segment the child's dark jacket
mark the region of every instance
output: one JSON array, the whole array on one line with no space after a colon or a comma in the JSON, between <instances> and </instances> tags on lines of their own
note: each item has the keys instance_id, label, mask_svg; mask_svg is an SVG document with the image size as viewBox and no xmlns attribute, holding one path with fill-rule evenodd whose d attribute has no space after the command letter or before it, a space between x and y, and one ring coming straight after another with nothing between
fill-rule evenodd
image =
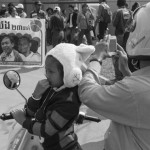
<instances>
[{"instance_id":1,"label":"child's dark jacket","mask_svg":"<svg viewBox=\"0 0 150 150\"><path fill-rule=\"evenodd\" d=\"M73 88L66 88L58 92L56 92L51 88L50 88L44 93L40 101L35 100L31 97L29 98L27 106L27 110L29 110L35 113L35 117L37 121L42 123L40 131L41 131L41 134L44 139L43 145L44 149L45 150L49 149L54 150L61 150L65 147L69 145L73 145L77 143L76 136L73 129L73 124L72 124L78 115L79 111L80 103L78 95L78 88L77 86Z\"/></svg>"}]
</instances>

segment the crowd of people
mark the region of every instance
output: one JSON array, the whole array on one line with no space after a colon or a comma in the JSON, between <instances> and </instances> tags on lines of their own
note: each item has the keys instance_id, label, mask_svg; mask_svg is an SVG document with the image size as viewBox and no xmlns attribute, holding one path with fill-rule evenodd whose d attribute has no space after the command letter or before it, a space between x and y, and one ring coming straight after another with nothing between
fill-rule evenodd
<instances>
[{"instance_id":1,"label":"crowd of people","mask_svg":"<svg viewBox=\"0 0 150 150\"><path fill-rule=\"evenodd\" d=\"M86 3L82 5L81 10L74 6L70 4L67 9L62 10L59 6L53 8L49 7L45 10L47 11L42 10L42 5L43 5L41 1L36 1L34 4L34 9L27 15L24 9L24 5L20 3L16 6L12 3L7 4L7 8L5 4L1 5L0 13L0 17L21 18L31 18L46 19L46 45L54 47L58 44L62 42L71 43L76 45L80 45L82 43L92 45L96 43L92 40L100 40L104 38L107 33L108 29L108 24L112 24L115 28L115 35L117 38L117 43L121 45L125 50L126 44L129 34L128 30L126 25L129 19L132 15L132 13L136 8L140 6L140 4L136 2L133 5L131 10L129 10L128 5L125 0L118 0L117 3L118 9L112 13L111 9L107 3L107 0L99 0L99 5L96 16L94 14L92 9ZM117 58L113 58L113 62L115 69L115 75L118 80L122 78L123 76L118 69L118 62ZM137 69L139 64L137 60L129 59L129 66L132 72ZM96 30L98 26L98 34ZM134 68L133 65L131 65L134 64Z\"/></svg>"},{"instance_id":2,"label":"crowd of people","mask_svg":"<svg viewBox=\"0 0 150 150\"><path fill-rule=\"evenodd\" d=\"M111 12L105 0L100 3L98 12L100 13L97 17L96 21L103 30L98 38L102 40L93 46L91 39L89 23L87 18L93 19L93 15L87 4L82 4L82 12L78 12L79 14L75 14L77 10L70 5L69 8L70 9L69 20L66 16L65 10L61 16L61 10L58 6L53 9L50 8L46 10L49 14L48 28L47 29L51 36L49 39L52 43L54 47L46 54L45 65L45 73L46 79L40 80L36 86L32 95L28 100L25 110L15 110L11 112L15 120L32 134L40 136L44 138L44 142L42 144L44 150L80 150L82 149L72 127L74 121L78 115L81 102L99 114L111 120L111 123L106 136L104 147L105 150L150 150L150 121L149 117L150 93L149 91L150 87L150 30L149 24L150 2L140 7L137 2L133 5L132 10L129 10L126 0L117 0L118 9L112 14L112 23L115 28L115 34L117 38L117 43L116 56L112 57L114 64L116 76L117 80L106 85L101 85L99 75L101 74L102 62L105 58L111 57L108 52L109 46L109 38L104 38L110 18ZM128 57L138 61L138 67L134 70L130 70ZM31 14L32 17L39 17L43 18L47 17L41 9L40 13L33 11ZM74 45L72 36L76 31L76 26L79 32L78 36L80 40ZM83 35L85 35L87 40L87 44L81 44L82 42ZM106 18L104 18L104 8L107 8ZM78 20L73 23L70 19L74 17ZM37 8L41 7L41 3L38 3ZM89 64L86 66L87 59L89 59ZM71 33L69 38L67 32ZM94 53L94 50L96 55L90 55ZM64 39L66 42L61 43Z\"/></svg>"}]
</instances>

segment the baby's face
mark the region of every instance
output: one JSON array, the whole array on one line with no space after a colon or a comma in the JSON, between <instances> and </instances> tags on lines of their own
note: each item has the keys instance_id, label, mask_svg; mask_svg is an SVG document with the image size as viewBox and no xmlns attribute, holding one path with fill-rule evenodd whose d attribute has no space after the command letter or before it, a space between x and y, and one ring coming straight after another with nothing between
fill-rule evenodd
<instances>
[{"instance_id":1,"label":"baby's face","mask_svg":"<svg viewBox=\"0 0 150 150\"><path fill-rule=\"evenodd\" d=\"M63 79L62 75L61 75L59 70L58 69L57 63L55 63L51 57L47 57L45 63L45 70L47 79L52 87L54 87L58 88L62 86L63 84Z\"/></svg>"}]
</instances>

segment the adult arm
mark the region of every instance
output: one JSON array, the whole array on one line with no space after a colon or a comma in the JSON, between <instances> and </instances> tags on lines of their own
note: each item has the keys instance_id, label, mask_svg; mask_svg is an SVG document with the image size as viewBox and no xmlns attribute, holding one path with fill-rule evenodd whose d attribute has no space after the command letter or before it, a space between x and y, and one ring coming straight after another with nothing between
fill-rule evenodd
<instances>
[{"instance_id":1,"label":"adult arm","mask_svg":"<svg viewBox=\"0 0 150 150\"><path fill-rule=\"evenodd\" d=\"M105 117L117 122L128 125L131 125L137 127L137 109L136 100L133 99L132 90L133 85L132 84L132 79L130 82L130 78L127 77L123 80L112 85L101 85L98 83L99 75L101 71L101 66L99 62L97 61L93 61L91 62L90 62L87 70L84 75L82 80L79 85L79 95L81 102L88 106L90 108L94 111L101 115L105 116ZM97 57L97 59L103 60L106 56L106 48L104 43L100 43L99 45L96 45ZM121 54L120 57L122 56Z\"/></svg>"},{"instance_id":2,"label":"adult arm","mask_svg":"<svg viewBox=\"0 0 150 150\"><path fill-rule=\"evenodd\" d=\"M130 89L128 80L123 80L112 85L106 86L108 85L102 85L98 84L98 76L101 69L101 67L98 68L99 63L97 62L91 62L89 68L84 75L84 76L79 86L79 95L81 102L88 106L90 108L94 111L103 116L116 122L137 127L137 111L137 107L136 102L133 98L131 89Z\"/></svg>"}]
</instances>

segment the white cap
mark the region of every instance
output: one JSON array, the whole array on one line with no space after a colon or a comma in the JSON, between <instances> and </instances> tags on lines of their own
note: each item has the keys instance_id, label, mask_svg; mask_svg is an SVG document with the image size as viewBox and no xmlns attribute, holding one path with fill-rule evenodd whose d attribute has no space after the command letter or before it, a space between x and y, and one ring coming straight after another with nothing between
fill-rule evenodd
<instances>
[{"instance_id":1,"label":"white cap","mask_svg":"<svg viewBox=\"0 0 150 150\"><path fill-rule=\"evenodd\" d=\"M23 4L18 4L18 5L14 7L19 8L25 9L24 8Z\"/></svg>"},{"instance_id":2,"label":"white cap","mask_svg":"<svg viewBox=\"0 0 150 150\"><path fill-rule=\"evenodd\" d=\"M82 78L82 72L84 68L82 67L85 67L85 63L86 61L95 50L95 47L91 45L86 45L82 44L78 46L77 46L73 44L65 43L61 43L56 46L47 53L46 57L50 55L51 55L54 57L62 64L64 73L64 77L63 82L64 80L64 86L69 88L78 85Z\"/></svg>"},{"instance_id":3,"label":"white cap","mask_svg":"<svg viewBox=\"0 0 150 150\"><path fill-rule=\"evenodd\" d=\"M2 4L1 7L5 8L7 6L4 4Z\"/></svg>"},{"instance_id":4,"label":"white cap","mask_svg":"<svg viewBox=\"0 0 150 150\"><path fill-rule=\"evenodd\" d=\"M78 10L78 7L74 7L74 10Z\"/></svg>"},{"instance_id":5,"label":"white cap","mask_svg":"<svg viewBox=\"0 0 150 150\"><path fill-rule=\"evenodd\" d=\"M59 6L55 6L57 7L54 7L54 12L56 10L60 12L61 10Z\"/></svg>"}]
</instances>

